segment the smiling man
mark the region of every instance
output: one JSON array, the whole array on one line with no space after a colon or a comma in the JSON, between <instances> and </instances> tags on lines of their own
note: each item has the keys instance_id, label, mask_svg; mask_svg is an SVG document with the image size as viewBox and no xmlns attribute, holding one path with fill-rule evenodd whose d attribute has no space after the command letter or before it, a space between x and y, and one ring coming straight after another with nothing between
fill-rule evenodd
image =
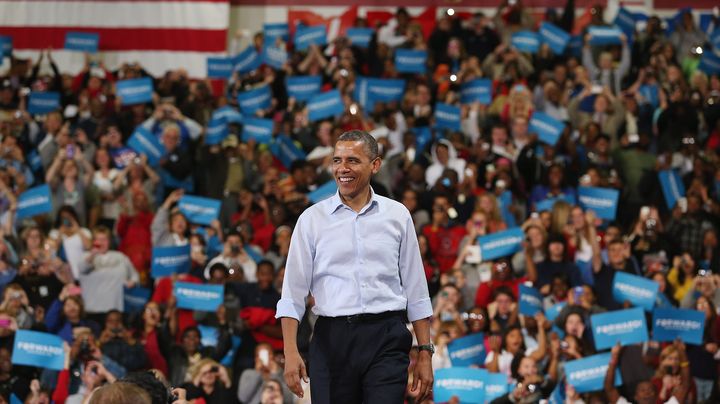
<instances>
[{"instance_id":1,"label":"smiling man","mask_svg":"<svg viewBox=\"0 0 720 404\"><path fill-rule=\"evenodd\" d=\"M419 395L418 403L432 388L431 356L435 348L430 344L429 321L432 311L415 231L410 213L402 204L375 194L370 186L371 178L381 167L376 140L364 131L349 131L340 136L334 148L332 167L338 190L335 195L308 208L299 218L291 239L281 299L278 303L276 317L281 318L285 355L285 377L287 384L296 395L303 397L301 379L307 381L306 367L297 349L297 329L305 311L305 299L310 292L316 301L313 310L318 316L310 347L309 362L312 403L400 403L404 401L412 336L405 326L405 317L412 322L418 340L419 358L414 370L413 395Z\"/></svg>"}]
</instances>

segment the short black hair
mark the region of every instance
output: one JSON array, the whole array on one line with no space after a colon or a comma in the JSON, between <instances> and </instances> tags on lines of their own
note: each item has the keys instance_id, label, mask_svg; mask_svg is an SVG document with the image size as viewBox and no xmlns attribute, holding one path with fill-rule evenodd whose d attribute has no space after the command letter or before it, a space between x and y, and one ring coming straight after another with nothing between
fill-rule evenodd
<instances>
[{"instance_id":1,"label":"short black hair","mask_svg":"<svg viewBox=\"0 0 720 404\"><path fill-rule=\"evenodd\" d=\"M134 372L127 375L119 381L138 386L150 394L153 404L167 404L169 395L168 392L168 388L152 371L145 371L141 372Z\"/></svg>"},{"instance_id":2,"label":"short black hair","mask_svg":"<svg viewBox=\"0 0 720 404\"><path fill-rule=\"evenodd\" d=\"M352 130L343 133L338 139L337 142L344 141L353 141L351 142L359 141L363 143L366 154L368 155L371 161L375 160L379 155L378 146L377 142L373 136L368 133L364 131L358 130Z\"/></svg>"}]
</instances>

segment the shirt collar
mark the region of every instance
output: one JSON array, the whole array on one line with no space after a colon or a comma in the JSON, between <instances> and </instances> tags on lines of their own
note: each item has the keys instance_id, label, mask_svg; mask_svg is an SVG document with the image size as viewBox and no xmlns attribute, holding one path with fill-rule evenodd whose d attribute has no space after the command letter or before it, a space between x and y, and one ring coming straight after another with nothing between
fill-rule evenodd
<instances>
[{"instance_id":1,"label":"shirt collar","mask_svg":"<svg viewBox=\"0 0 720 404\"><path fill-rule=\"evenodd\" d=\"M327 199L326 210L329 215L331 215L336 212L339 208L344 207L348 207L342 200L339 194L339 189L333 196ZM371 197L369 203L362 208L359 214L361 214L368 210L374 205L380 206L380 202L378 196L374 191L372 187L370 187Z\"/></svg>"}]
</instances>

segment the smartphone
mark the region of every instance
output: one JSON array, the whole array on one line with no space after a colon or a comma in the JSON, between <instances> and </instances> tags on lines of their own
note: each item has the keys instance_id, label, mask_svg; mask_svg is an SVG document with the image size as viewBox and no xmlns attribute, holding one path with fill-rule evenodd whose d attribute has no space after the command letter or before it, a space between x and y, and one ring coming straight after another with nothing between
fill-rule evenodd
<instances>
[{"instance_id":1,"label":"smartphone","mask_svg":"<svg viewBox=\"0 0 720 404\"><path fill-rule=\"evenodd\" d=\"M601 94L603 89L601 85L592 85L591 88L591 94Z\"/></svg>"},{"instance_id":2,"label":"smartphone","mask_svg":"<svg viewBox=\"0 0 720 404\"><path fill-rule=\"evenodd\" d=\"M67 145L66 148L66 155L68 159L70 159L74 158L74 155L75 151L73 145Z\"/></svg>"},{"instance_id":3,"label":"smartphone","mask_svg":"<svg viewBox=\"0 0 720 404\"><path fill-rule=\"evenodd\" d=\"M584 289L582 286L578 286L573 289L574 291L574 297L576 301L576 303L580 300L584 293Z\"/></svg>"},{"instance_id":4,"label":"smartphone","mask_svg":"<svg viewBox=\"0 0 720 404\"><path fill-rule=\"evenodd\" d=\"M686 213L687 211L688 206L687 204L687 200L684 196L677 201L682 213Z\"/></svg>"},{"instance_id":5,"label":"smartphone","mask_svg":"<svg viewBox=\"0 0 720 404\"><path fill-rule=\"evenodd\" d=\"M638 143L640 139L638 134L629 134L628 137L628 142L631 143Z\"/></svg>"},{"instance_id":6,"label":"smartphone","mask_svg":"<svg viewBox=\"0 0 720 404\"><path fill-rule=\"evenodd\" d=\"M0 319L0 328L9 328L11 324L11 320L9 319Z\"/></svg>"},{"instance_id":7,"label":"smartphone","mask_svg":"<svg viewBox=\"0 0 720 404\"><path fill-rule=\"evenodd\" d=\"M69 288L68 289L68 295L72 296L77 295L81 295L82 291L82 288L78 286L73 286Z\"/></svg>"},{"instance_id":8,"label":"smartphone","mask_svg":"<svg viewBox=\"0 0 720 404\"><path fill-rule=\"evenodd\" d=\"M640 210L640 219L643 220L643 221L648 219L650 212L650 207L648 206L642 206Z\"/></svg>"},{"instance_id":9,"label":"smartphone","mask_svg":"<svg viewBox=\"0 0 720 404\"><path fill-rule=\"evenodd\" d=\"M262 364L267 367L269 364L269 354L268 350L264 349L259 352L259 358Z\"/></svg>"}]
</instances>

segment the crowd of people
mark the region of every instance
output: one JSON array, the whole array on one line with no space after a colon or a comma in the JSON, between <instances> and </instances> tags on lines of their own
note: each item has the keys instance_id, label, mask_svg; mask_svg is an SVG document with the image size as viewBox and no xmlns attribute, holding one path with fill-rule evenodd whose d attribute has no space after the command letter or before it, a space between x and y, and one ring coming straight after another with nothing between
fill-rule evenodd
<instances>
[{"instance_id":1,"label":"crowd of people","mask_svg":"<svg viewBox=\"0 0 720 404\"><path fill-rule=\"evenodd\" d=\"M168 397L138 390L132 382L152 369L165 386L182 387L194 403L297 403L283 380L282 332L275 315L294 223L311 201L307 195L330 180L334 140L347 130L366 130L380 143L383 165L372 181L373 192L399 200L412 213L433 305L434 370L452 367L447 344L468 334L483 333L488 354L478 366L506 376L510 389L497 402L539 402L564 380L565 363L595 354L589 316L631 306L611 294L615 273L625 272L655 281L666 305L704 312L705 322L702 345L652 341L613 348L604 390L580 394L565 380L566 402L694 403L719 401L720 287L720 73L698 69L702 52L717 52L689 9L667 23L653 15L613 45L594 45L588 27L612 25L601 7L593 7L588 25L579 27L573 0L562 10L548 9L543 18L566 31L581 33L582 47L555 54L546 43L533 55L510 46L513 33L538 30L539 19L519 2L504 2L494 16L441 14L427 37L405 8L376 28L367 48L358 47L342 36L325 45L298 51L279 37L272 44L290 51L281 70L265 64L247 73L235 72L218 95L209 80L190 79L180 67L154 78L154 102L125 106L115 93L116 81L149 76L140 63L126 63L114 72L90 60L79 75L64 74L47 50L34 61L15 58L0 82L0 402L54 403L111 402L112 397L141 397L132 402L167 402ZM216 145L205 143L207 125L216 109L237 107L237 94L265 85L272 89L272 104L255 115L274 120L273 138L289 138L307 156L284 164L267 144L242 136L242 120L228 123L229 135ZM58 334L68 345L65 370L56 371L11 363L14 335L20 329ZM346 111L332 118L310 121L306 102L287 96L285 79L305 75L322 76L322 90L339 89ZM172 287L177 281L224 286L224 303L213 313L178 308ZM405 79L405 92L399 101L376 102L367 110L353 96L358 77ZM151 275L152 247L190 245L191 271L155 279ZM525 234L521 251L490 261L482 258L477 238L519 226ZM577 200L579 186L617 189L619 196L616 219L601 219ZM208 226L192 222L176 208L183 194L222 200L219 217ZM542 292L544 308L567 302L555 320L519 315L519 285L530 284ZM51 187L52 213L17 219L19 196L42 183ZM432 129L430 142L420 141L419 128L436 128L435 103L461 107L461 130ZM542 112L566 124L556 144L543 143L529 125L533 112ZM156 162L128 147L127 140L141 126L162 143L165 154ZM426 50L426 74L397 72L393 55L399 49ZM461 85L481 77L492 80L491 103L461 103ZM61 109L33 116L27 110L28 93L58 91ZM668 170L678 172L685 192L673 207L667 205L657 173ZM125 289L147 287L153 294L141 310L133 314L124 305ZM300 351L306 352L316 316L308 309L300 327ZM261 52L267 39L261 34L238 39ZM203 344L205 326L217 330L216 342ZM621 373L623 385L613 387L614 373ZM360 17L354 25L364 28L368 23ZM708 33L720 24L715 16Z\"/></svg>"}]
</instances>

